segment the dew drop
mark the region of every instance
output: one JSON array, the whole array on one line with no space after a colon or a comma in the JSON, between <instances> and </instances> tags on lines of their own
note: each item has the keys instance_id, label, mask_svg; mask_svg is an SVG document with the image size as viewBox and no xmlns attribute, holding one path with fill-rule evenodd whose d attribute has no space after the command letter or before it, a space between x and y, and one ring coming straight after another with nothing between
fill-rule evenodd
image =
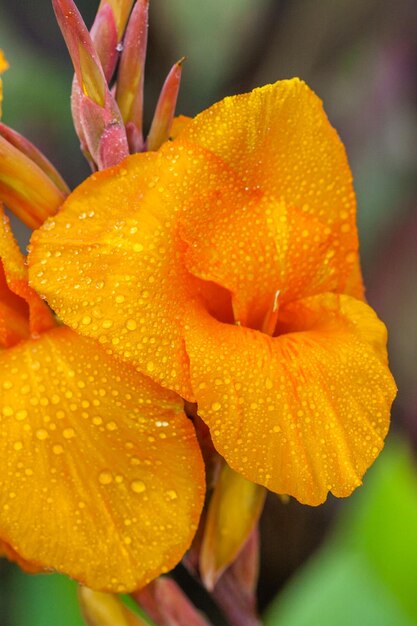
<instances>
[{"instance_id":1,"label":"dew drop","mask_svg":"<svg viewBox=\"0 0 417 626\"><path fill-rule=\"evenodd\" d=\"M105 485L112 483L113 479L113 477L111 473L107 471L101 471L99 475L99 480L100 484Z\"/></svg>"},{"instance_id":2,"label":"dew drop","mask_svg":"<svg viewBox=\"0 0 417 626\"><path fill-rule=\"evenodd\" d=\"M131 482L131 489L136 493L143 493L146 489L146 487L143 481L139 480L135 480Z\"/></svg>"},{"instance_id":3,"label":"dew drop","mask_svg":"<svg viewBox=\"0 0 417 626\"><path fill-rule=\"evenodd\" d=\"M21 421L22 421L26 418L28 414L26 410L24 409L17 411L15 416L16 420Z\"/></svg>"}]
</instances>

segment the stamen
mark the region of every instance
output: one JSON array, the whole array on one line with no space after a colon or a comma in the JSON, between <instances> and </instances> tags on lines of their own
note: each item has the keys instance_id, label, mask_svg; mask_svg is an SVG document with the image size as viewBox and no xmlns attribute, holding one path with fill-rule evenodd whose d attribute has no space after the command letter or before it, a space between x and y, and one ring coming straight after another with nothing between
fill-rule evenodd
<instances>
[{"instance_id":1,"label":"stamen","mask_svg":"<svg viewBox=\"0 0 417 626\"><path fill-rule=\"evenodd\" d=\"M277 290L274 295L272 306L265 317L261 330L264 333L270 336L273 336L275 331L278 319L279 309L279 300L280 290Z\"/></svg>"}]
</instances>

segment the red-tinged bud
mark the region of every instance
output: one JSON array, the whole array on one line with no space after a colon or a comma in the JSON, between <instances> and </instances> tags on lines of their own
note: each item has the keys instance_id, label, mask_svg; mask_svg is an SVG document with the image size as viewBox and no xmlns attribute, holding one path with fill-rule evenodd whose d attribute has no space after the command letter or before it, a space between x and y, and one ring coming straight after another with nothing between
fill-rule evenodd
<instances>
[{"instance_id":1,"label":"red-tinged bud","mask_svg":"<svg viewBox=\"0 0 417 626\"><path fill-rule=\"evenodd\" d=\"M122 161L128 155L128 147L126 137L126 132L123 126L119 123L110 122L104 129L100 139L98 158L99 169L116 165Z\"/></svg>"},{"instance_id":2,"label":"red-tinged bud","mask_svg":"<svg viewBox=\"0 0 417 626\"><path fill-rule=\"evenodd\" d=\"M73 0L53 0L56 16L72 59L76 75L73 87L72 102L72 109L74 117L74 124L80 139L82 148L89 161L93 163L93 168L102 169L120 162L128 153L128 147L127 138L120 112L113 96L110 91L98 56L89 33L75 5ZM115 140L115 145L111 148L109 140Z\"/></svg>"},{"instance_id":3,"label":"red-tinged bud","mask_svg":"<svg viewBox=\"0 0 417 626\"><path fill-rule=\"evenodd\" d=\"M180 86L183 58L174 65L168 75L161 91L147 140L146 144L149 151L158 150L163 143L168 140L174 116L177 99Z\"/></svg>"},{"instance_id":4,"label":"red-tinged bud","mask_svg":"<svg viewBox=\"0 0 417 626\"><path fill-rule=\"evenodd\" d=\"M86 587L79 587L79 592L78 594L81 611L87 625L90 626L147 626L147 623L131 611L122 603L118 597L112 594L94 591Z\"/></svg>"},{"instance_id":5,"label":"red-tinged bud","mask_svg":"<svg viewBox=\"0 0 417 626\"><path fill-rule=\"evenodd\" d=\"M75 130L80 142L81 151L91 167L92 171L96 171L97 168L92 156L89 151L81 121L81 104L84 97L83 93L78 83L76 75L74 75L71 94L71 111Z\"/></svg>"},{"instance_id":6,"label":"red-tinged bud","mask_svg":"<svg viewBox=\"0 0 417 626\"><path fill-rule=\"evenodd\" d=\"M140 151L136 148L142 145L143 90L144 86L144 72L147 44L148 16L148 0L138 0L134 7L126 30L117 81L116 97L125 125L134 125L136 132L130 131L133 141L131 145L131 151Z\"/></svg>"},{"instance_id":7,"label":"red-tinged bud","mask_svg":"<svg viewBox=\"0 0 417 626\"><path fill-rule=\"evenodd\" d=\"M91 37L100 60L106 80L109 83L113 75L119 56L118 44L119 40L115 18L112 9L106 2L98 11L91 29Z\"/></svg>"},{"instance_id":8,"label":"red-tinged bud","mask_svg":"<svg viewBox=\"0 0 417 626\"><path fill-rule=\"evenodd\" d=\"M87 28L77 8L72 0L52 0L57 20L67 45L74 67L78 82L84 94L91 99L97 104L104 107L106 98L107 83L96 51Z\"/></svg>"},{"instance_id":9,"label":"red-tinged bud","mask_svg":"<svg viewBox=\"0 0 417 626\"><path fill-rule=\"evenodd\" d=\"M213 598L231 624L239 624L239 626L262 626L257 614L256 591L259 569L259 532L256 527L252 532L241 551L236 559L220 578L213 591Z\"/></svg>"},{"instance_id":10,"label":"red-tinged bud","mask_svg":"<svg viewBox=\"0 0 417 626\"><path fill-rule=\"evenodd\" d=\"M241 550L258 521L263 507L266 492L263 487L245 479L239 474L234 471L225 463L209 503L208 511L204 529L200 557L200 575L207 589L211 591L224 570L231 564Z\"/></svg>"},{"instance_id":11,"label":"red-tinged bud","mask_svg":"<svg viewBox=\"0 0 417 626\"><path fill-rule=\"evenodd\" d=\"M210 626L210 624L197 610L176 583L168 577L162 576L151 583L142 589L133 593L132 596L158 626Z\"/></svg>"},{"instance_id":12,"label":"red-tinged bud","mask_svg":"<svg viewBox=\"0 0 417 626\"><path fill-rule=\"evenodd\" d=\"M80 119L83 133L88 151L99 170L118 164L122 160L128 155L129 151L127 140L126 132L119 112L111 94L109 92L106 107L102 108L90 99L84 96L81 97L80 108Z\"/></svg>"},{"instance_id":13,"label":"red-tinged bud","mask_svg":"<svg viewBox=\"0 0 417 626\"><path fill-rule=\"evenodd\" d=\"M126 125L126 131L130 153L134 153L141 152L145 151L145 144L142 132L137 128L133 122L128 122Z\"/></svg>"},{"instance_id":14,"label":"red-tinged bud","mask_svg":"<svg viewBox=\"0 0 417 626\"><path fill-rule=\"evenodd\" d=\"M64 195L71 193L69 188L61 176L52 164L34 144L14 130L2 123L0 123L0 135L19 151L25 155L39 167L51 180Z\"/></svg>"},{"instance_id":15,"label":"red-tinged bud","mask_svg":"<svg viewBox=\"0 0 417 626\"><path fill-rule=\"evenodd\" d=\"M135 0L101 0L98 10L98 14L106 5L110 7L114 16L115 23L117 31L118 40L120 41L123 35L128 19L130 13Z\"/></svg>"},{"instance_id":16,"label":"red-tinged bud","mask_svg":"<svg viewBox=\"0 0 417 626\"><path fill-rule=\"evenodd\" d=\"M50 216L55 214L65 198L66 194L56 186L49 176L31 159L5 139L0 136L0 200L20 219L30 228L36 229Z\"/></svg>"}]
</instances>

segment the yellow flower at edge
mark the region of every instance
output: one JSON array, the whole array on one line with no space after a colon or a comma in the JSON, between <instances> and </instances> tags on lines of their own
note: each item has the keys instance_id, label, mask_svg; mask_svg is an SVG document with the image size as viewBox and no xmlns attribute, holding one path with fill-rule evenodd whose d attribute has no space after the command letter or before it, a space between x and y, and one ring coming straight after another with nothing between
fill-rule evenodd
<instances>
[{"instance_id":1,"label":"yellow flower at edge","mask_svg":"<svg viewBox=\"0 0 417 626\"><path fill-rule=\"evenodd\" d=\"M0 48L0 76L5 71L7 70L9 66L7 61L2 50ZM2 110L2 104L3 96L2 85L2 81L0 77L0 118L1 120Z\"/></svg>"},{"instance_id":2,"label":"yellow flower at edge","mask_svg":"<svg viewBox=\"0 0 417 626\"><path fill-rule=\"evenodd\" d=\"M30 259L32 284L45 296L58 315L79 334L89 336L157 382L198 405L198 413L209 427L215 447L234 470L278 493L293 495L301 502L315 505L324 501L329 490L336 496L348 496L361 482L363 474L382 449L396 387L387 366L385 327L364 300L359 261L352 178L343 146L324 113L320 101L304 83L295 78L226 99L181 126L178 136L155 153L133 155L116 167L94 175L71 194L59 214L33 235Z\"/></svg>"},{"instance_id":3,"label":"yellow flower at edge","mask_svg":"<svg viewBox=\"0 0 417 626\"><path fill-rule=\"evenodd\" d=\"M175 566L191 543L198 521L204 498L204 469L195 433L184 413L181 398L163 389L130 366L107 355L95 341L76 334L66 326L57 326L48 308L27 282L27 268L11 232L8 220L0 211L0 460L0 552L30 571L46 569L65 573L95 589L119 592L132 591Z\"/></svg>"}]
</instances>

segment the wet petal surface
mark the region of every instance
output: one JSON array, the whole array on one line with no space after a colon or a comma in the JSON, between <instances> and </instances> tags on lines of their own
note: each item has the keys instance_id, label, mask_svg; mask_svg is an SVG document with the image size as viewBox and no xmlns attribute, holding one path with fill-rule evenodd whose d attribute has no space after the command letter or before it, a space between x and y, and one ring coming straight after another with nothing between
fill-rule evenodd
<instances>
[{"instance_id":1,"label":"wet petal surface","mask_svg":"<svg viewBox=\"0 0 417 626\"><path fill-rule=\"evenodd\" d=\"M3 464L0 473L0 537L25 561L66 573L93 588L121 592L138 588L176 564L189 546L197 525L204 495L204 471L193 427L182 411L182 400L108 355L92 341L61 327L0 353L1 389L0 458Z\"/></svg>"},{"instance_id":2,"label":"wet petal surface","mask_svg":"<svg viewBox=\"0 0 417 626\"><path fill-rule=\"evenodd\" d=\"M0 345L8 347L31 334L38 334L53 327L55 323L52 315L48 307L28 284L28 273L24 258L15 240L7 217L0 206Z\"/></svg>"},{"instance_id":3,"label":"wet petal surface","mask_svg":"<svg viewBox=\"0 0 417 626\"><path fill-rule=\"evenodd\" d=\"M281 315L280 334L272 338L257 331L219 323L203 312L193 319L189 316L186 343L190 357L192 382L198 404L198 412L209 426L215 446L233 469L252 481L262 484L273 491L294 496L302 503L316 505L324 501L329 490L338 497L349 495L360 483L363 474L381 450L388 427L390 407L395 393L395 385L386 366L385 349L386 329L368 306L349 297L323 294L284 307Z\"/></svg>"}]
</instances>

